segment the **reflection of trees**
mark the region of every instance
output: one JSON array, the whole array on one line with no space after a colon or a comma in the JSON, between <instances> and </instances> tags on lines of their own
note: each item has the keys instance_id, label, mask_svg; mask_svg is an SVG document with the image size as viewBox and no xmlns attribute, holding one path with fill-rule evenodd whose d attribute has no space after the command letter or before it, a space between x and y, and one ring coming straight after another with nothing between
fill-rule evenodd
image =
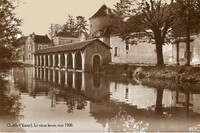
<instances>
[{"instance_id":1,"label":"reflection of trees","mask_svg":"<svg viewBox=\"0 0 200 133\"><path fill-rule=\"evenodd\" d=\"M3 80L1 76L0 78L0 87L1 85L0 94L0 114L18 114L20 110L21 105L19 101L20 96L18 95L13 94L9 94L9 89L7 84L6 81Z\"/></svg>"},{"instance_id":2,"label":"reflection of trees","mask_svg":"<svg viewBox=\"0 0 200 133\"><path fill-rule=\"evenodd\" d=\"M9 83L6 81L2 79L1 74L0 77L0 132L22 132L23 130L22 128L8 127L5 125L8 123L20 123L19 116L19 112L21 108L21 103L19 102L20 96L19 94L11 94L10 89L15 89L10 87L9 88Z\"/></svg>"},{"instance_id":3,"label":"reflection of trees","mask_svg":"<svg viewBox=\"0 0 200 133\"><path fill-rule=\"evenodd\" d=\"M84 97L78 94L73 92L74 91L69 90L67 91L59 91L57 94L55 91L54 95L55 93L55 102L58 103L62 101L66 102L67 108L68 106L68 111L66 112L70 113L74 113L73 112L75 109L80 110L81 110L85 109L86 103L86 101Z\"/></svg>"},{"instance_id":4,"label":"reflection of trees","mask_svg":"<svg viewBox=\"0 0 200 133\"><path fill-rule=\"evenodd\" d=\"M146 131L148 128L148 123L146 123L142 121L138 121L135 119L130 115L128 115L126 111L120 108L120 109L116 116L110 120L109 126L109 130L111 131L118 132L134 132L132 131L136 132L140 131L141 132Z\"/></svg>"}]
</instances>

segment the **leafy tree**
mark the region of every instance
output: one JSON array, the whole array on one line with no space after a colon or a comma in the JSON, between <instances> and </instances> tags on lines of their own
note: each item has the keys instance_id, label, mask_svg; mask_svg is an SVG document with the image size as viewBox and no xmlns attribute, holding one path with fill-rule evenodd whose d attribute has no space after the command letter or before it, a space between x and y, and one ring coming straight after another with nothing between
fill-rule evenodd
<instances>
[{"instance_id":1,"label":"leafy tree","mask_svg":"<svg viewBox=\"0 0 200 133\"><path fill-rule=\"evenodd\" d=\"M74 16L68 15L68 19L66 23L67 24L64 24L61 32L65 33L69 33L75 36L76 36L76 28L75 19L72 17Z\"/></svg>"},{"instance_id":2,"label":"leafy tree","mask_svg":"<svg viewBox=\"0 0 200 133\"><path fill-rule=\"evenodd\" d=\"M128 11L130 15L129 17L128 15L128 19L123 19L125 18L118 15L115 23L118 23L118 27L114 24L116 30L115 31L121 38L127 41L128 41L132 38L137 37L141 38L147 36L151 39L153 39L155 43L156 47L157 57L157 65L164 65L163 55L163 51L162 48L166 41L166 38L168 34L171 27L173 26L175 18L175 14L173 14L173 10L174 10L173 6L172 6L174 2L172 0L169 4L160 0L143 0L140 2L129 0L124 0L126 1L126 6L131 8L132 9ZM114 10L115 14L118 13L123 13L126 11L120 11L118 8L120 4L119 4L117 5L116 6L116 10ZM121 4L125 1L121 0Z\"/></svg>"},{"instance_id":3,"label":"leafy tree","mask_svg":"<svg viewBox=\"0 0 200 133\"><path fill-rule=\"evenodd\" d=\"M66 23L67 24L64 24L62 29L61 32L60 32L57 34L67 33L76 37L82 33L87 32L88 29L87 28L88 25L87 22L83 16L78 16L77 15L76 20L72 17L74 16L68 15L68 19Z\"/></svg>"},{"instance_id":4,"label":"leafy tree","mask_svg":"<svg viewBox=\"0 0 200 133\"><path fill-rule=\"evenodd\" d=\"M176 0L176 12L175 12L177 17L176 18L176 25L174 25L173 30L173 35L175 38L177 43L178 43L180 38L182 37L186 37L186 50L187 60L186 65L190 65L190 39L190 35L199 33L200 13L200 0Z\"/></svg>"},{"instance_id":5,"label":"leafy tree","mask_svg":"<svg viewBox=\"0 0 200 133\"><path fill-rule=\"evenodd\" d=\"M7 0L0 0L0 60L2 60L4 58L11 58L12 50L12 45L16 40L16 35L22 32L17 28L21 25L21 20L15 17L15 13L13 13L14 9L16 8L11 1Z\"/></svg>"},{"instance_id":6,"label":"leafy tree","mask_svg":"<svg viewBox=\"0 0 200 133\"><path fill-rule=\"evenodd\" d=\"M83 33L87 32L88 28L87 27L88 25L86 19L85 21L85 17L81 16L77 16L76 30L76 34L77 32L80 36L81 33Z\"/></svg>"}]
</instances>

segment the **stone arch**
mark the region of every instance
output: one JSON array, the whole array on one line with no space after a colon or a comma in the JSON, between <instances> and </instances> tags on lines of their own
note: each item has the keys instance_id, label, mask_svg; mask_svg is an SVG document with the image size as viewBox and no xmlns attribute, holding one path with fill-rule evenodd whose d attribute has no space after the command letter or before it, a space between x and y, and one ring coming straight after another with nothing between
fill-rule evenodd
<instances>
[{"instance_id":1,"label":"stone arch","mask_svg":"<svg viewBox=\"0 0 200 133\"><path fill-rule=\"evenodd\" d=\"M64 53L61 53L60 56L60 68L66 67L65 66L65 58Z\"/></svg>"},{"instance_id":2,"label":"stone arch","mask_svg":"<svg viewBox=\"0 0 200 133\"><path fill-rule=\"evenodd\" d=\"M48 55L44 55L45 57L45 66L48 66Z\"/></svg>"},{"instance_id":3,"label":"stone arch","mask_svg":"<svg viewBox=\"0 0 200 133\"><path fill-rule=\"evenodd\" d=\"M41 63L41 66L44 66L44 55L40 55L42 56L41 61L42 59Z\"/></svg>"},{"instance_id":4,"label":"stone arch","mask_svg":"<svg viewBox=\"0 0 200 133\"><path fill-rule=\"evenodd\" d=\"M82 70L82 59L81 52L76 52L75 57L75 65L76 69L81 70Z\"/></svg>"},{"instance_id":5,"label":"stone arch","mask_svg":"<svg viewBox=\"0 0 200 133\"><path fill-rule=\"evenodd\" d=\"M68 53L67 62L68 68L72 68L73 66L73 60L72 53Z\"/></svg>"},{"instance_id":6,"label":"stone arch","mask_svg":"<svg viewBox=\"0 0 200 133\"><path fill-rule=\"evenodd\" d=\"M58 67L59 59L59 58L58 54L55 54L55 67Z\"/></svg>"},{"instance_id":7,"label":"stone arch","mask_svg":"<svg viewBox=\"0 0 200 133\"><path fill-rule=\"evenodd\" d=\"M38 55L38 66L41 66L40 55Z\"/></svg>"},{"instance_id":8,"label":"stone arch","mask_svg":"<svg viewBox=\"0 0 200 133\"><path fill-rule=\"evenodd\" d=\"M51 53L50 58L50 62L49 63L51 68L53 65L53 55Z\"/></svg>"},{"instance_id":9,"label":"stone arch","mask_svg":"<svg viewBox=\"0 0 200 133\"><path fill-rule=\"evenodd\" d=\"M93 56L93 69L99 68L101 65L101 56L97 54Z\"/></svg>"},{"instance_id":10,"label":"stone arch","mask_svg":"<svg viewBox=\"0 0 200 133\"><path fill-rule=\"evenodd\" d=\"M82 73L78 72L77 72L75 78L75 88L79 91L81 91L82 83Z\"/></svg>"}]
</instances>

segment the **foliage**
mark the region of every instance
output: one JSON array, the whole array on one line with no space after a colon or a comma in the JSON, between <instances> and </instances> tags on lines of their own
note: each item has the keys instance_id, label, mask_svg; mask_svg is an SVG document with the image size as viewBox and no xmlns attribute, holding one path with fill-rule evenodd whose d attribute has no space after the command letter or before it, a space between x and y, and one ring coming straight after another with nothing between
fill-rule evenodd
<instances>
[{"instance_id":1,"label":"foliage","mask_svg":"<svg viewBox=\"0 0 200 133\"><path fill-rule=\"evenodd\" d=\"M173 13L174 8L173 7L173 1L169 4L160 0L154 1L156 0L143 0L140 2L129 0L125 0L126 2L122 0L121 1L121 3L116 5L116 10L114 10L115 14L119 14L124 13L129 15L127 19L127 16L128 15L116 15L115 24L114 22L115 29L114 33L116 33L123 39L127 42L132 38L136 38L134 37L141 38L147 36L151 39L154 39L156 45L157 59L157 65L163 65L164 63L163 56L162 47L165 43L166 36L168 35L170 29L174 23L175 17ZM125 4L127 8L124 9L127 11L121 10L123 9L118 5L124 5ZM125 20L123 16L126 16ZM132 10L128 10L128 12L127 9L131 9Z\"/></svg>"},{"instance_id":2,"label":"foliage","mask_svg":"<svg viewBox=\"0 0 200 133\"><path fill-rule=\"evenodd\" d=\"M72 17L74 16L68 15L68 19L66 23L61 27L59 31L57 29L57 35L67 34L72 36L77 37L82 33L88 32L86 31L88 30L87 27L88 26L87 22L83 16L78 16L77 15L76 20Z\"/></svg>"},{"instance_id":3,"label":"foliage","mask_svg":"<svg viewBox=\"0 0 200 133\"><path fill-rule=\"evenodd\" d=\"M18 28L21 24L21 20L15 17L15 13L13 13L14 9L16 8L11 1L7 0L0 0L0 60L6 57L8 58L12 57L12 45L16 40L16 35L19 34L20 34L20 30Z\"/></svg>"}]
</instances>

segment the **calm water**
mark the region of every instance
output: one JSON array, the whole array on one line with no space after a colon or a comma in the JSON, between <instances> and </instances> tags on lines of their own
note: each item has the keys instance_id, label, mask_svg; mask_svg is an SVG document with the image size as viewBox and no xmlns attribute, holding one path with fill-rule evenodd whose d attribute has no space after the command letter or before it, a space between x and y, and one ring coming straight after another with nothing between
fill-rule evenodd
<instances>
[{"instance_id":1,"label":"calm water","mask_svg":"<svg viewBox=\"0 0 200 133\"><path fill-rule=\"evenodd\" d=\"M0 131L19 131L23 132L30 131L34 132L39 131L89 131L110 132L125 131L129 132L136 131L200 131L200 89L199 85L191 84L176 84L172 82L162 81L155 81L153 82L146 79L141 80L137 79L133 80L129 79L110 76L105 76L83 73L77 73L39 68L30 68L15 68L8 71L8 77L4 78L8 81L5 83L1 83L1 101L0 105L1 107L0 118Z\"/></svg>"}]
</instances>

